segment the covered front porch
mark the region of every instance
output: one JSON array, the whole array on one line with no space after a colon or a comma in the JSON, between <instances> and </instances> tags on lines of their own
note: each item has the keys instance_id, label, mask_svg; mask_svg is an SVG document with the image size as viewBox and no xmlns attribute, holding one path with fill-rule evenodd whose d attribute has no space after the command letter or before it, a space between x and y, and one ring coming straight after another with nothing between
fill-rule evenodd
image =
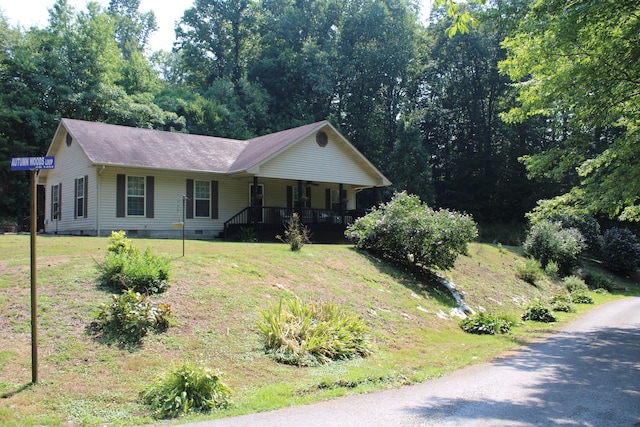
<instances>
[{"instance_id":1,"label":"covered front porch","mask_svg":"<svg viewBox=\"0 0 640 427\"><path fill-rule=\"evenodd\" d=\"M345 184L305 181L261 180L255 176L250 186L249 205L224 222L224 239L229 240L247 240L253 236L260 241L275 241L277 235L283 235L286 223L291 219L294 212L298 213L301 222L310 230L312 242L323 243L346 243L344 232L347 226L365 214L365 210L356 208L356 188Z\"/></svg>"},{"instance_id":2,"label":"covered front porch","mask_svg":"<svg viewBox=\"0 0 640 427\"><path fill-rule=\"evenodd\" d=\"M311 241L315 243L346 243L348 239L344 238L344 232L349 224L365 214L365 210L334 210L306 208L267 207L255 206L246 208L225 223L224 230L224 236L226 240L242 240L247 236L253 236L260 241L275 241L277 235L284 235L285 225L291 218L294 212L298 213L300 220L311 232Z\"/></svg>"}]
</instances>

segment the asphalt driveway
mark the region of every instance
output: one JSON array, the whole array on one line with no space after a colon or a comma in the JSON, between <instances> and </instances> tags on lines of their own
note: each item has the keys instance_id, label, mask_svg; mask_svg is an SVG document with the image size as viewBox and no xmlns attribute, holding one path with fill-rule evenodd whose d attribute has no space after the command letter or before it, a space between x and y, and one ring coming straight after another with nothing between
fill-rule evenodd
<instances>
[{"instance_id":1,"label":"asphalt driveway","mask_svg":"<svg viewBox=\"0 0 640 427\"><path fill-rule=\"evenodd\" d=\"M634 297L603 305L551 337L494 362L481 364L462 369L448 376L418 385L364 395L350 396L331 401L250 415L192 424L191 427L244 426L446 426L551 426L640 427L640 298Z\"/></svg>"}]
</instances>

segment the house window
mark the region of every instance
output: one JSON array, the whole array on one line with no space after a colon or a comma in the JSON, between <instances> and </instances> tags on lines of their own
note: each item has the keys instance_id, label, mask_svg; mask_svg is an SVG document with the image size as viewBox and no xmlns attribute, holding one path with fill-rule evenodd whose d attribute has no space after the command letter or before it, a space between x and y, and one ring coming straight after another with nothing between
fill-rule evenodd
<instances>
[{"instance_id":1,"label":"house window","mask_svg":"<svg viewBox=\"0 0 640 427\"><path fill-rule=\"evenodd\" d=\"M211 195L211 185L210 181L198 181L196 180L194 184L195 186L194 202L195 210L195 217L210 217Z\"/></svg>"},{"instance_id":2,"label":"house window","mask_svg":"<svg viewBox=\"0 0 640 427\"><path fill-rule=\"evenodd\" d=\"M145 177L133 176L127 176L127 216L144 216L145 212Z\"/></svg>"},{"instance_id":3,"label":"house window","mask_svg":"<svg viewBox=\"0 0 640 427\"><path fill-rule=\"evenodd\" d=\"M321 131L316 134L316 140L317 144L321 147L326 147L328 143L328 138L326 133L322 131Z\"/></svg>"},{"instance_id":4,"label":"house window","mask_svg":"<svg viewBox=\"0 0 640 427\"><path fill-rule=\"evenodd\" d=\"M76 186L75 203L75 218L85 217L85 184L86 186L85 177L76 179L76 183L75 188Z\"/></svg>"},{"instance_id":5,"label":"house window","mask_svg":"<svg viewBox=\"0 0 640 427\"><path fill-rule=\"evenodd\" d=\"M52 186L51 191L51 220L59 220L61 216L61 207L60 203L61 199L61 184L57 184Z\"/></svg>"}]
</instances>

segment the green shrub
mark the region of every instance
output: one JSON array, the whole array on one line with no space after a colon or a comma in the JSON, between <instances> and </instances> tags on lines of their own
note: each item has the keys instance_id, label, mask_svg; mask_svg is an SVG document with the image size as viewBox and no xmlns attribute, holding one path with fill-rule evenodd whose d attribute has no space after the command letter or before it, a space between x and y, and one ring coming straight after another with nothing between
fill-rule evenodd
<instances>
[{"instance_id":1,"label":"green shrub","mask_svg":"<svg viewBox=\"0 0 640 427\"><path fill-rule=\"evenodd\" d=\"M524 263L520 263L516 266L517 272L517 276L523 280L533 285L539 280L543 278L543 272L538 261L533 258L528 258Z\"/></svg>"},{"instance_id":2,"label":"green shrub","mask_svg":"<svg viewBox=\"0 0 640 427\"><path fill-rule=\"evenodd\" d=\"M209 412L216 409L227 408L230 404L230 388L221 381L220 375L202 367L189 364L184 364L171 370L165 377L160 379L142 393L143 402L152 407L157 418L172 418L192 412Z\"/></svg>"},{"instance_id":3,"label":"green shrub","mask_svg":"<svg viewBox=\"0 0 640 427\"><path fill-rule=\"evenodd\" d=\"M169 325L169 318L171 314L170 304L157 304L150 301L147 295L138 293L133 290L125 290L120 296L112 295L112 304L101 304L93 327L98 331L103 333L108 340L114 340L123 343L138 344L147 333L149 329L159 332L166 330Z\"/></svg>"},{"instance_id":4,"label":"green shrub","mask_svg":"<svg viewBox=\"0 0 640 427\"><path fill-rule=\"evenodd\" d=\"M239 230L237 238L240 242L249 243L254 243L258 241L254 229L251 227L243 227Z\"/></svg>"},{"instance_id":5,"label":"green shrub","mask_svg":"<svg viewBox=\"0 0 640 427\"><path fill-rule=\"evenodd\" d=\"M556 317L552 312L550 308L547 307L540 302L534 302L526 307L525 311L522 315L522 320L528 320L548 323L556 321Z\"/></svg>"},{"instance_id":6,"label":"green shrub","mask_svg":"<svg viewBox=\"0 0 640 427\"><path fill-rule=\"evenodd\" d=\"M482 312L482 313L472 315L461 321L460 326L463 331L474 334L489 334L491 335L508 333L514 322L506 316L487 313Z\"/></svg>"},{"instance_id":7,"label":"green shrub","mask_svg":"<svg viewBox=\"0 0 640 427\"><path fill-rule=\"evenodd\" d=\"M136 249L132 243L131 240L126 237L126 232L122 230L118 232L114 231L113 230L109 238L109 244L106 250L110 253L133 253Z\"/></svg>"},{"instance_id":8,"label":"green shrub","mask_svg":"<svg viewBox=\"0 0 640 427\"><path fill-rule=\"evenodd\" d=\"M101 267L102 272L101 277L101 282L106 286L118 290L132 289L138 292L151 294L164 292L169 287L170 269L170 261L166 258L153 255L149 249L142 253L137 248L133 248L129 251L109 251Z\"/></svg>"},{"instance_id":9,"label":"green shrub","mask_svg":"<svg viewBox=\"0 0 640 427\"><path fill-rule=\"evenodd\" d=\"M564 278L562 282L568 292L572 294L576 292L581 292L586 293L589 289L585 282L579 277L573 275Z\"/></svg>"},{"instance_id":10,"label":"green shrub","mask_svg":"<svg viewBox=\"0 0 640 427\"><path fill-rule=\"evenodd\" d=\"M572 298L572 302L576 304L594 304L594 301L592 297L585 292L581 291L576 292L572 293L571 298Z\"/></svg>"},{"instance_id":11,"label":"green shrub","mask_svg":"<svg viewBox=\"0 0 640 427\"><path fill-rule=\"evenodd\" d=\"M536 223L532 226L523 245L525 254L539 260L543 267L546 267L550 261L556 262L561 272L569 272L578 265L579 255L585 247L584 239L577 229L563 229L560 223L557 223L543 220Z\"/></svg>"},{"instance_id":12,"label":"green shrub","mask_svg":"<svg viewBox=\"0 0 640 427\"><path fill-rule=\"evenodd\" d=\"M278 235L276 238L290 245L291 251L299 251L305 244L310 243L310 232L308 228L301 223L298 213L294 212L289 220L285 224L284 237Z\"/></svg>"},{"instance_id":13,"label":"green shrub","mask_svg":"<svg viewBox=\"0 0 640 427\"><path fill-rule=\"evenodd\" d=\"M360 218L347 228L345 236L353 241L356 246L404 265L410 266L417 265L427 268L451 269L458 256L467 252L467 244L477 236L477 227L471 216L442 209L436 211L423 204L417 196L404 193L396 193L392 200Z\"/></svg>"},{"instance_id":14,"label":"green shrub","mask_svg":"<svg viewBox=\"0 0 640 427\"><path fill-rule=\"evenodd\" d=\"M603 243L600 226L596 219L593 217L588 215L565 212L553 216L548 220L559 223L563 229L569 229L573 228L578 230L584 238L585 242L585 249L587 249L594 254L598 254L600 251Z\"/></svg>"},{"instance_id":15,"label":"green shrub","mask_svg":"<svg viewBox=\"0 0 640 427\"><path fill-rule=\"evenodd\" d=\"M604 265L608 270L625 276L629 276L635 273L638 268L640 261L640 242L636 235L627 228L618 228L614 227L605 232L601 256Z\"/></svg>"},{"instance_id":16,"label":"green shrub","mask_svg":"<svg viewBox=\"0 0 640 427\"><path fill-rule=\"evenodd\" d=\"M298 298L280 300L279 304L274 304L266 310L259 310L262 317L257 326L264 336L265 342L265 349L279 362L301 366L312 366L329 362L333 360L345 359L370 355L370 347L367 336L367 328L363 320L354 315L331 304L304 304Z\"/></svg>"},{"instance_id":17,"label":"green shrub","mask_svg":"<svg viewBox=\"0 0 640 427\"><path fill-rule=\"evenodd\" d=\"M612 280L605 275L601 273L592 271L585 272L584 279L585 283L592 289L598 290L599 289L603 289L610 292L614 289L614 284Z\"/></svg>"},{"instance_id":18,"label":"green shrub","mask_svg":"<svg viewBox=\"0 0 640 427\"><path fill-rule=\"evenodd\" d=\"M566 312L570 313L575 311L575 307L573 306L571 296L564 294L556 294L551 298L550 303L552 311Z\"/></svg>"},{"instance_id":19,"label":"green shrub","mask_svg":"<svg viewBox=\"0 0 640 427\"><path fill-rule=\"evenodd\" d=\"M559 268L558 264L554 261L550 260L547 264L544 269L545 274L550 277L556 280L559 276Z\"/></svg>"}]
</instances>

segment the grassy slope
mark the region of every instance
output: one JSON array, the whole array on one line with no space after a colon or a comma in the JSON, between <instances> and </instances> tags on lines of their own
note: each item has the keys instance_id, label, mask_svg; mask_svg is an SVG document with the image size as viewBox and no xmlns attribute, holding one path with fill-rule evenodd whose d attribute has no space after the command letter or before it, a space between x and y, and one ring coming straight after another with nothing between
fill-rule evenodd
<instances>
[{"instance_id":1,"label":"grassy slope","mask_svg":"<svg viewBox=\"0 0 640 427\"><path fill-rule=\"evenodd\" d=\"M174 314L173 326L164 334L146 336L142 348L124 349L100 343L86 331L98 304L110 302L109 292L96 286L97 266L106 253L107 239L80 237L38 237L39 349L40 383L30 388L29 236L0 235L0 396L0 425L135 425L157 422L139 402L139 391L174 364L192 360L222 371L224 381L234 389L234 408L211 416L227 416L320 400L349 393L422 381L474 362L489 359L540 333L558 326L525 324L506 337L468 336L446 315L456 304L446 291L426 278L415 277L345 246L308 245L295 254L282 244L243 244L188 241L185 258L181 258L182 242L165 240L133 240L136 245L173 258L172 288L154 299L171 304ZM293 293L304 300L329 301L347 307L367 320L376 349L372 357L315 368L298 368L277 364L264 355L255 325L261 309ZM516 278L514 270L521 258L517 251L472 243L468 256L460 258L454 271L441 273L456 284L471 307L518 316L525 302L552 293L558 285L548 281L534 288ZM618 296L596 296L598 303ZM563 321L577 315L561 315ZM204 419L192 415L189 420Z\"/></svg>"}]
</instances>

